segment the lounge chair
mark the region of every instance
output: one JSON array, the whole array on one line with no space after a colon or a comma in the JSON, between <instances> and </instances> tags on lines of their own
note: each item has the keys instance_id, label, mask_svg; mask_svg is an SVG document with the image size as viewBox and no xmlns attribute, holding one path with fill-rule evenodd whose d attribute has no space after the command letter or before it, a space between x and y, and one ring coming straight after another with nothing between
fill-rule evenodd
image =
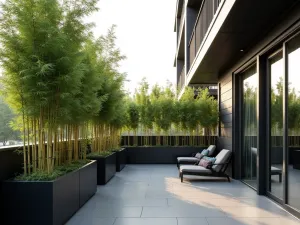
<instances>
[{"instance_id":1,"label":"lounge chair","mask_svg":"<svg viewBox=\"0 0 300 225\"><path fill-rule=\"evenodd\" d=\"M224 149L216 156L216 160L215 162L210 169L197 165L180 165L179 171L179 175L181 179L181 182L183 182L183 176L186 175L211 176L209 177L224 177L228 179L228 183L230 180L229 176L225 173L228 166L231 160L232 152L229 150Z\"/></svg>"},{"instance_id":2,"label":"lounge chair","mask_svg":"<svg viewBox=\"0 0 300 225\"><path fill-rule=\"evenodd\" d=\"M199 162L199 158L198 158L194 156L198 153L193 153L191 157L177 157L177 166L179 169L180 164L192 164L192 165L198 162ZM207 149L209 152L208 156L213 156L215 152L216 148L216 146L214 145L210 145Z\"/></svg>"},{"instance_id":3,"label":"lounge chair","mask_svg":"<svg viewBox=\"0 0 300 225\"><path fill-rule=\"evenodd\" d=\"M276 167L272 166L271 167L271 175L278 175L279 177L279 181L281 184L282 180L282 170ZM253 154L257 155L257 148L251 147L251 150Z\"/></svg>"}]
</instances>

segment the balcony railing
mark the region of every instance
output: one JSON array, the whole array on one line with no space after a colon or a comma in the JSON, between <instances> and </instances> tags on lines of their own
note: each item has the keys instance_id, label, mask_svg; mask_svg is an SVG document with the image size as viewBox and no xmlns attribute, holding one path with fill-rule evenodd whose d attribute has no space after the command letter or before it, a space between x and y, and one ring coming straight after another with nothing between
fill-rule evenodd
<instances>
[{"instance_id":1,"label":"balcony railing","mask_svg":"<svg viewBox=\"0 0 300 225\"><path fill-rule=\"evenodd\" d=\"M182 71L181 71L178 83L178 88L180 92L184 87L185 85L185 77L186 79L185 70L185 66L184 64Z\"/></svg>"},{"instance_id":2,"label":"balcony railing","mask_svg":"<svg viewBox=\"0 0 300 225\"><path fill-rule=\"evenodd\" d=\"M178 46L179 44L179 39L182 32L183 25L184 23L185 9L183 6L181 13L180 21L179 30L178 30L177 34Z\"/></svg>"},{"instance_id":3,"label":"balcony railing","mask_svg":"<svg viewBox=\"0 0 300 225\"><path fill-rule=\"evenodd\" d=\"M216 12L218 8L223 0L203 0L195 25L195 26L192 33L189 46L190 62L189 66L191 67L193 63L197 53L200 47L204 40L204 38L208 30Z\"/></svg>"}]
</instances>

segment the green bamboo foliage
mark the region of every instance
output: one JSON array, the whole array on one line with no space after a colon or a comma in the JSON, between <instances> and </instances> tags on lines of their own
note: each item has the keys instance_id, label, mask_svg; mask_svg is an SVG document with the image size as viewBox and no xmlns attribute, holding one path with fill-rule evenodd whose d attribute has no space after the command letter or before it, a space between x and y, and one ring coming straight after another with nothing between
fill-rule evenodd
<instances>
[{"instance_id":1,"label":"green bamboo foliage","mask_svg":"<svg viewBox=\"0 0 300 225\"><path fill-rule=\"evenodd\" d=\"M20 123L23 139L24 175L39 171L44 171L51 174L55 167L75 161L86 159L86 148L88 140L92 138L92 150L98 152L108 149L115 148L120 145L120 130L124 122L122 113L126 110L118 110L122 105L124 94L122 88L125 75L118 72L118 63L125 58L115 46L115 39L114 26L109 30L107 35L96 40L92 36L90 30L93 24L85 24L82 19L96 10L97 0L70 0L66 1L52 0L9 0L1 5L2 12L0 37L1 43L1 63L4 70L3 82L5 99L19 116L15 121Z\"/></svg>"},{"instance_id":2,"label":"green bamboo foliage","mask_svg":"<svg viewBox=\"0 0 300 225\"><path fill-rule=\"evenodd\" d=\"M187 145L196 146L203 145L206 143L213 143L214 139L209 137L215 134L218 121L218 107L217 102L213 97L209 95L208 89L199 89L198 97L194 100L194 89L188 86L179 101L172 86L169 82L164 86L154 85L149 92L149 85L145 79L143 79L138 87L134 96L127 101L127 116L129 125L124 128L128 133L127 143L130 145L129 137L130 131L134 131L134 145L138 144L136 139L138 129L144 136L140 141L139 145L151 145L151 138L155 138L156 145L162 145L167 146L172 144L179 145ZM198 138L203 135L209 136L205 142ZM134 128L130 125L135 121ZM182 136L181 143L178 136ZM174 135L173 139L170 138Z\"/></svg>"},{"instance_id":3,"label":"green bamboo foliage","mask_svg":"<svg viewBox=\"0 0 300 225\"><path fill-rule=\"evenodd\" d=\"M116 38L115 33L115 26L112 26L109 30L107 35L100 38L97 43L102 51L101 57L103 76L102 75L103 80L101 88L97 92L98 97L102 103L97 114L93 119L92 130L93 143L92 141L92 152L95 154L100 154L107 151L118 149L120 146L121 137L120 132L125 123L125 109L123 109L125 94L122 88L125 78L125 74L119 72L118 70L120 61L124 60L125 56L121 54L120 50L116 47L115 42Z\"/></svg>"}]
</instances>

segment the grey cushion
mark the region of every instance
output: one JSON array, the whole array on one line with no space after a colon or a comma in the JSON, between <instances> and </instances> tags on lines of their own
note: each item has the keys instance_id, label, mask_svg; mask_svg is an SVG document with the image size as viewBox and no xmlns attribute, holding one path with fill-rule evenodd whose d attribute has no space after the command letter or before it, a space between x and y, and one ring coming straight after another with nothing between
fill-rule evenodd
<instances>
[{"instance_id":1,"label":"grey cushion","mask_svg":"<svg viewBox=\"0 0 300 225\"><path fill-rule=\"evenodd\" d=\"M216 150L216 146L215 145L211 145L206 149L209 151L208 156L213 156Z\"/></svg>"},{"instance_id":2,"label":"grey cushion","mask_svg":"<svg viewBox=\"0 0 300 225\"><path fill-rule=\"evenodd\" d=\"M200 160L203 156L202 155L201 153L197 153L195 156L196 158Z\"/></svg>"},{"instance_id":3,"label":"grey cushion","mask_svg":"<svg viewBox=\"0 0 300 225\"><path fill-rule=\"evenodd\" d=\"M257 148L251 147L251 150L253 154L257 155Z\"/></svg>"},{"instance_id":4,"label":"grey cushion","mask_svg":"<svg viewBox=\"0 0 300 225\"><path fill-rule=\"evenodd\" d=\"M195 165L181 165L180 168L180 172L191 172L206 174L212 174L212 171L209 169L207 169L201 166Z\"/></svg>"},{"instance_id":5,"label":"grey cushion","mask_svg":"<svg viewBox=\"0 0 300 225\"><path fill-rule=\"evenodd\" d=\"M178 157L177 160L179 162L195 162L195 163L199 161L199 159L195 157Z\"/></svg>"},{"instance_id":6,"label":"grey cushion","mask_svg":"<svg viewBox=\"0 0 300 225\"><path fill-rule=\"evenodd\" d=\"M275 174L279 173L282 173L282 170L276 167L271 166L271 173L277 173ZM253 154L257 155L257 148L251 147L251 150Z\"/></svg>"},{"instance_id":7,"label":"grey cushion","mask_svg":"<svg viewBox=\"0 0 300 225\"><path fill-rule=\"evenodd\" d=\"M282 170L276 167L271 166L271 172L276 172L281 173L282 171Z\"/></svg>"},{"instance_id":8,"label":"grey cushion","mask_svg":"<svg viewBox=\"0 0 300 225\"><path fill-rule=\"evenodd\" d=\"M226 163L228 160L231 154L231 151L229 150L224 149L216 156L216 160L214 164L219 164ZM213 165L212 169L217 172L218 172L222 169L223 165Z\"/></svg>"}]
</instances>

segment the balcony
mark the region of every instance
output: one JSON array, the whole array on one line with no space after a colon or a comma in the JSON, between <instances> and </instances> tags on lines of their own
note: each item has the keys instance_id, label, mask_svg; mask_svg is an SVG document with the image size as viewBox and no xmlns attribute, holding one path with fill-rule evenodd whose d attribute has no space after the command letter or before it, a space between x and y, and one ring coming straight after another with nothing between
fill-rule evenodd
<instances>
[{"instance_id":1,"label":"balcony","mask_svg":"<svg viewBox=\"0 0 300 225\"><path fill-rule=\"evenodd\" d=\"M188 53L190 60L187 65L188 67L186 78L186 84L198 84L217 83L220 72L224 72L238 60L244 57L250 50L254 46L260 46L260 40L273 30L271 24L275 24L284 18L285 23L292 25L292 16L287 13L285 17L277 17L284 12L288 12L296 0L290 0L282 1L280 0L272 1L272 10L270 10L270 5L269 1L254 0L248 1L226 0L216 1L212 1L205 0L201 6L189 44ZM285 30L282 27L282 32Z\"/></svg>"},{"instance_id":2,"label":"balcony","mask_svg":"<svg viewBox=\"0 0 300 225\"><path fill-rule=\"evenodd\" d=\"M184 65L180 74L178 81L178 87L179 93L185 86L185 77L186 79L185 70L185 65Z\"/></svg>"},{"instance_id":3,"label":"balcony","mask_svg":"<svg viewBox=\"0 0 300 225\"><path fill-rule=\"evenodd\" d=\"M184 22L185 20L185 9L183 8L181 12L181 15L179 19L177 20L180 20L179 24L179 28L177 32L177 40L179 40L182 34Z\"/></svg>"},{"instance_id":4,"label":"balcony","mask_svg":"<svg viewBox=\"0 0 300 225\"><path fill-rule=\"evenodd\" d=\"M197 53L200 47L204 40L216 12L222 0L204 0L202 3L193 31L190 41L189 47L190 59L190 63L189 67L191 67L193 63Z\"/></svg>"},{"instance_id":5,"label":"balcony","mask_svg":"<svg viewBox=\"0 0 300 225\"><path fill-rule=\"evenodd\" d=\"M185 28L185 11L186 10L182 9L180 18L177 18L178 23L177 26L177 45L176 58L181 59L185 58L184 57L184 52L185 46L184 48L185 40L184 30Z\"/></svg>"}]
</instances>

